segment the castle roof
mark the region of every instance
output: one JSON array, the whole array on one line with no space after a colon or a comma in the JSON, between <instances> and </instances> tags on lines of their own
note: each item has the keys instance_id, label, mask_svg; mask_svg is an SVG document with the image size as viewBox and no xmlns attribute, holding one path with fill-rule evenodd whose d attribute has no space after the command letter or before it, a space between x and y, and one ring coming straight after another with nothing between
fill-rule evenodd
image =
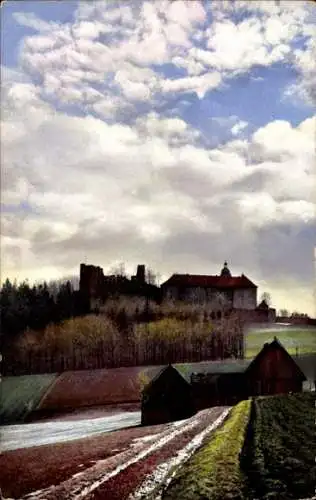
<instances>
[{"instance_id":1,"label":"castle roof","mask_svg":"<svg viewBox=\"0 0 316 500\"><path fill-rule=\"evenodd\" d=\"M215 275L203 275L181 274L173 274L168 280L161 285L162 287L166 286L181 287L190 287L211 288L226 289L249 288L257 288L257 286L244 275L235 277L227 275L223 275L219 276Z\"/></svg>"}]
</instances>

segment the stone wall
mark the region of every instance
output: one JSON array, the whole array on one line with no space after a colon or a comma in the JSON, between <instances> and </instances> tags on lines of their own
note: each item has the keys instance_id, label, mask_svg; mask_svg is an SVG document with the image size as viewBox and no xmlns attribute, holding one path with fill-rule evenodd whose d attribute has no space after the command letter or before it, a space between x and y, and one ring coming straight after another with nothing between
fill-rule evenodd
<instances>
[{"instance_id":1,"label":"stone wall","mask_svg":"<svg viewBox=\"0 0 316 500\"><path fill-rule=\"evenodd\" d=\"M316 326L316 320L315 318L303 317L294 317L276 316L276 321L280 323L289 323L295 325L301 325Z\"/></svg>"},{"instance_id":2,"label":"stone wall","mask_svg":"<svg viewBox=\"0 0 316 500\"><path fill-rule=\"evenodd\" d=\"M248 289L238 289L234 291L233 306L234 308L239 309L255 310L257 306L257 290L255 287L254 289L250 288Z\"/></svg>"},{"instance_id":3,"label":"stone wall","mask_svg":"<svg viewBox=\"0 0 316 500\"><path fill-rule=\"evenodd\" d=\"M250 323L265 323L269 324L271 323L275 323L276 319L276 311L274 308L264 309L259 309L257 308L253 310L235 309L235 310L245 322Z\"/></svg>"}]
</instances>

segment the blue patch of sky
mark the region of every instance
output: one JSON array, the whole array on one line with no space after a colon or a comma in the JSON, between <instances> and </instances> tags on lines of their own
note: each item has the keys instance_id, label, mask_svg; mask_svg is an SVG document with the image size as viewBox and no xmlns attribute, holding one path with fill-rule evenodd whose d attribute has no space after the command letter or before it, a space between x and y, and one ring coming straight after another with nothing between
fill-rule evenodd
<instances>
[{"instance_id":1,"label":"blue patch of sky","mask_svg":"<svg viewBox=\"0 0 316 500\"><path fill-rule=\"evenodd\" d=\"M171 63L165 63L167 64L155 65L151 65L151 67L155 72L163 75L167 78L171 80L174 80L180 78L187 77L187 70L183 68L178 67L175 65Z\"/></svg>"},{"instance_id":2,"label":"blue patch of sky","mask_svg":"<svg viewBox=\"0 0 316 500\"><path fill-rule=\"evenodd\" d=\"M18 204L5 204L1 203L1 212L4 213L11 213L16 214L21 212L27 214L32 213L36 213L36 212L33 207L32 207L28 201L24 200L25 201L22 201Z\"/></svg>"},{"instance_id":3,"label":"blue patch of sky","mask_svg":"<svg viewBox=\"0 0 316 500\"><path fill-rule=\"evenodd\" d=\"M296 73L292 68L277 64L267 68L256 68L246 74L230 80L225 88L209 91L201 101L196 95L189 95L184 98L192 104L184 107L182 111L182 118L194 127L199 129L208 136L214 126L213 117L220 117L227 118L235 114L240 120L248 121L250 125L248 132L263 126L272 120L288 120L295 126L312 114L312 108L305 103L298 107L282 98L285 90L288 86L296 82Z\"/></svg>"},{"instance_id":4,"label":"blue patch of sky","mask_svg":"<svg viewBox=\"0 0 316 500\"><path fill-rule=\"evenodd\" d=\"M5 2L1 9L1 28L3 44L2 49L2 64L6 66L13 67L18 66L18 56L20 43L25 36L35 35L36 31L30 27L22 26L15 20L13 13L22 12L26 14L33 14L44 21L49 21L65 23L73 21L74 13L78 4L77 0L59 2L39 1L25 1L11 1Z\"/></svg>"},{"instance_id":5,"label":"blue patch of sky","mask_svg":"<svg viewBox=\"0 0 316 500\"><path fill-rule=\"evenodd\" d=\"M304 35L300 35L291 41L291 49L294 50L304 50L306 47L307 43L310 38L310 36Z\"/></svg>"}]
</instances>

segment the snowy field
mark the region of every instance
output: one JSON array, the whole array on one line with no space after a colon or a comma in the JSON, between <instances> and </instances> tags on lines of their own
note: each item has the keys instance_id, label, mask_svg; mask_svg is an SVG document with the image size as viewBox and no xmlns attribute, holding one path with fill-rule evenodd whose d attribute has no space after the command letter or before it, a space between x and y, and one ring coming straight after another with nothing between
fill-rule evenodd
<instances>
[{"instance_id":1,"label":"snowy field","mask_svg":"<svg viewBox=\"0 0 316 500\"><path fill-rule=\"evenodd\" d=\"M0 452L5 451L56 443L74 440L112 431L130 427L140 425L141 421L141 412L124 412L109 416L100 418L69 421L58 421L4 426L0 428Z\"/></svg>"}]
</instances>

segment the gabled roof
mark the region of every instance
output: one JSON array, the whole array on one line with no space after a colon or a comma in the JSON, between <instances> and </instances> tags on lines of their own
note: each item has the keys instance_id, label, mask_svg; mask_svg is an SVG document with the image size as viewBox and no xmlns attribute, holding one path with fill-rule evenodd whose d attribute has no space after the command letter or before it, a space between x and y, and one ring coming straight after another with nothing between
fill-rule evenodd
<instances>
[{"instance_id":1,"label":"gabled roof","mask_svg":"<svg viewBox=\"0 0 316 500\"><path fill-rule=\"evenodd\" d=\"M197 287L206 288L206 287L223 289L240 288L257 288L257 286L244 275L235 277L230 276L204 275L178 274L173 274L168 280L161 285L161 287L167 286L182 287Z\"/></svg>"},{"instance_id":2,"label":"gabled roof","mask_svg":"<svg viewBox=\"0 0 316 500\"><path fill-rule=\"evenodd\" d=\"M262 300L258 306L257 305L257 309L269 309L269 305L267 304L266 300Z\"/></svg>"},{"instance_id":3,"label":"gabled roof","mask_svg":"<svg viewBox=\"0 0 316 500\"><path fill-rule=\"evenodd\" d=\"M299 377L303 380L307 380L305 375L301 369L290 354L287 351L277 338L278 337L274 337L274 340L270 343L265 343L262 349L261 350L250 363L246 370L247 373L252 370L255 365L260 361L269 350L277 348L277 349L281 350L290 361L295 367L296 370Z\"/></svg>"},{"instance_id":4,"label":"gabled roof","mask_svg":"<svg viewBox=\"0 0 316 500\"><path fill-rule=\"evenodd\" d=\"M154 384L164 373L169 372L174 372L175 376L181 378L185 384L189 385L189 383L175 367L170 364L169 365L162 367L153 377L150 381L144 388L142 392L148 392Z\"/></svg>"}]
</instances>

